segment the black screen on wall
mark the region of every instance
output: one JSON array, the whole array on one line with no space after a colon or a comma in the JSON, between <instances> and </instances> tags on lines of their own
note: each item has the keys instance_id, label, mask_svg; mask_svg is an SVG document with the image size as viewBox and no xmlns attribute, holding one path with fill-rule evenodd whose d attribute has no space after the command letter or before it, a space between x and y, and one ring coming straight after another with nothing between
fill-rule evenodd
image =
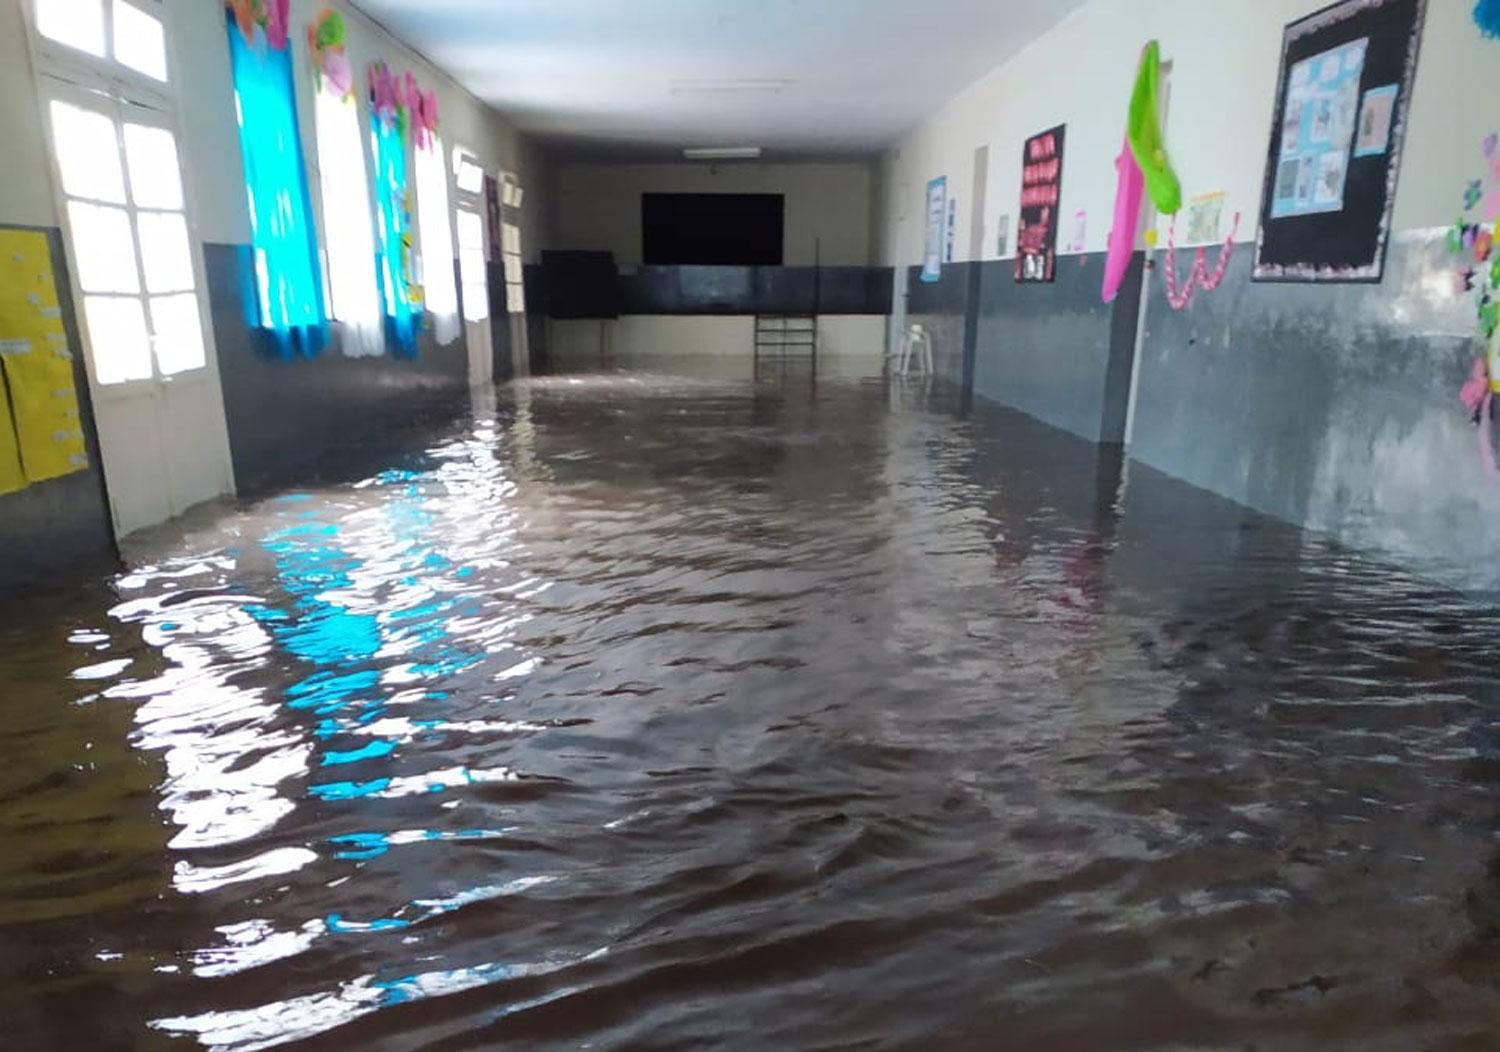
<instances>
[{"instance_id":1,"label":"black screen on wall","mask_svg":"<svg viewBox=\"0 0 1500 1052\"><path fill-rule=\"evenodd\" d=\"M784 195L774 194L693 194L647 193L642 196L643 258L646 265L667 265L780 266L783 261L784 231Z\"/></svg>"}]
</instances>

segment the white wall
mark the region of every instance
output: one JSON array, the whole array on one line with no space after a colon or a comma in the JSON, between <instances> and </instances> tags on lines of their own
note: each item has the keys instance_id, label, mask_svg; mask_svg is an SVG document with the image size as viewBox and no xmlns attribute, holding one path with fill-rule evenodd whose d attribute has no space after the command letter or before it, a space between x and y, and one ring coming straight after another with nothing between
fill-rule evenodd
<instances>
[{"instance_id":1,"label":"white wall","mask_svg":"<svg viewBox=\"0 0 1500 1052\"><path fill-rule=\"evenodd\" d=\"M642 255L641 195L650 192L683 193L779 193L785 195L785 265L812 266L817 251L824 265L868 265L871 249L872 166L864 163L769 164L736 162L718 165L696 164L562 164L557 171L554 220L554 246L562 249L611 251L620 265L639 265Z\"/></svg>"},{"instance_id":2,"label":"white wall","mask_svg":"<svg viewBox=\"0 0 1500 1052\"><path fill-rule=\"evenodd\" d=\"M166 0L171 48L177 74L183 162L194 200L198 233L205 242L248 243L249 223L234 110L224 9L219 0ZM333 3L347 18L349 55L362 82L367 64L383 57L398 74L411 69L422 84L438 92L441 132L446 146L465 145L491 170L502 167L519 172L527 192L523 208L525 247L532 258L548 238L546 192L551 175L541 154L503 119L347 3ZM6 144L5 176L0 181L0 223L58 224L21 7L32 0L0 0L0 140ZM304 26L328 4L328 0L292 0L294 59L305 71L307 60ZM301 81L297 88L307 158L315 164L310 81Z\"/></svg>"},{"instance_id":3,"label":"white wall","mask_svg":"<svg viewBox=\"0 0 1500 1052\"><path fill-rule=\"evenodd\" d=\"M54 226L58 224L34 82L20 0L0 0L0 141L5 144L4 174L0 179L0 223L21 225Z\"/></svg>"},{"instance_id":4,"label":"white wall","mask_svg":"<svg viewBox=\"0 0 1500 1052\"><path fill-rule=\"evenodd\" d=\"M1023 144L1029 136L1059 124L1067 124L1059 241L1071 238L1075 211L1088 211L1086 252L1103 251L1111 225L1116 184L1114 160L1122 144L1128 99L1142 45L1154 38L1161 42L1163 58L1171 62L1166 141L1186 197L1219 189L1226 193L1225 233L1233 211L1243 212L1240 240L1254 240L1272 121L1284 25L1327 6L1327 0L1094 0L1010 61L971 86L905 137L884 159L876 254L881 263L911 265L921 262L925 184L943 175L957 201L956 261L968 259L973 151L983 143L990 146L983 258L996 258L996 220L1009 214L1013 253ZM1470 0L1430 0L1393 222L1398 230L1447 225L1454 219L1465 173L1478 168L1480 140L1495 127L1495 108L1478 103L1476 70L1500 68L1500 46L1482 39L1470 16Z\"/></svg>"}]
</instances>

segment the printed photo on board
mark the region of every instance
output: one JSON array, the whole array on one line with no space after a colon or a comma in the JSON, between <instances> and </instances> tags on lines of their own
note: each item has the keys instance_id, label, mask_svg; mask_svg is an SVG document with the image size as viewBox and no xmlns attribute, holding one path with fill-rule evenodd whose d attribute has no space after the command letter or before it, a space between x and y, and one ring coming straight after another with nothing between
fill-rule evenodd
<instances>
[{"instance_id":1,"label":"printed photo on board","mask_svg":"<svg viewBox=\"0 0 1500 1052\"><path fill-rule=\"evenodd\" d=\"M1428 0L1339 0L1285 26L1255 247L1254 280L1312 282L1376 281L1383 275L1403 137L1419 55Z\"/></svg>"}]
</instances>

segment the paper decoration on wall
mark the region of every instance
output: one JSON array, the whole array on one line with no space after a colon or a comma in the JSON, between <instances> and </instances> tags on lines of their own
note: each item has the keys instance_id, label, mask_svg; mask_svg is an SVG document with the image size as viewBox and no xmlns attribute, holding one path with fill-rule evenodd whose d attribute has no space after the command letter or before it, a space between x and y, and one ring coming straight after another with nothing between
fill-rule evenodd
<instances>
[{"instance_id":1,"label":"paper decoration on wall","mask_svg":"<svg viewBox=\"0 0 1500 1052\"><path fill-rule=\"evenodd\" d=\"M309 355L320 349L326 323L317 235L303 160L290 49L282 39L277 47L281 27L275 19L254 23L248 35L242 20L243 3L230 0L228 26L232 71L238 108L241 151L247 187L260 327L278 335L277 351L289 357L294 347ZM285 6L254 0L254 12L277 11Z\"/></svg>"},{"instance_id":2,"label":"paper decoration on wall","mask_svg":"<svg viewBox=\"0 0 1500 1052\"><path fill-rule=\"evenodd\" d=\"M290 13L290 0L225 0L244 43L248 46L256 46L258 38L275 51L285 51L289 43Z\"/></svg>"},{"instance_id":3,"label":"paper decoration on wall","mask_svg":"<svg viewBox=\"0 0 1500 1052\"><path fill-rule=\"evenodd\" d=\"M1187 224L1186 241L1192 245L1201 245L1218 242L1220 236L1225 195L1223 191L1215 191L1195 196L1189 201L1187 211Z\"/></svg>"},{"instance_id":4,"label":"paper decoration on wall","mask_svg":"<svg viewBox=\"0 0 1500 1052\"><path fill-rule=\"evenodd\" d=\"M1190 304L1196 290L1200 288L1207 292L1215 291L1222 282L1231 258L1241 219L1240 214L1236 211L1229 236L1224 243L1216 269L1210 274L1207 267L1206 247L1197 247L1193 265L1179 288L1175 262L1175 247L1176 217L1171 218L1168 233L1168 244L1164 270L1166 295L1170 306L1176 311L1182 311Z\"/></svg>"},{"instance_id":5,"label":"paper decoration on wall","mask_svg":"<svg viewBox=\"0 0 1500 1052\"><path fill-rule=\"evenodd\" d=\"M1477 333L1486 350L1485 357L1474 360L1470 377L1458 395L1479 426L1478 439L1482 466L1490 480L1500 485L1500 473L1493 442L1494 395L1500 392L1500 298L1500 251L1496 247L1497 215L1500 211L1500 184L1500 172L1492 163L1500 152L1500 136L1492 135L1486 138L1480 148L1491 170L1483 177L1468 182L1462 193L1463 210L1448 236L1448 248L1456 256L1455 289L1460 296L1472 295L1476 310ZM1487 182L1492 184L1488 193L1483 192Z\"/></svg>"},{"instance_id":6,"label":"paper decoration on wall","mask_svg":"<svg viewBox=\"0 0 1500 1052\"><path fill-rule=\"evenodd\" d=\"M946 176L930 180L926 189L924 261L921 279L925 284L940 281L943 254L946 214Z\"/></svg>"},{"instance_id":7,"label":"paper decoration on wall","mask_svg":"<svg viewBox=\"0 0 1500 1052\"><path fill-rule=\"evenodd\" d=\"M1116 159L1117 175L1117 193L1112 227L1108 240L1104 277L1101 292L1104 303L1113 303L1127 273L1134 251L1145 182L1143 173L1134 157L1127 137L1122 142L1121 150Z\"/></svg>"},{"instance_id":8,"label":"paper decoration on wall","mask_svg":"<svg viewBox=\"0 0 1500 1052\"><path fill-rule=\"evenodd\" d=\"M1477 0L1473 13L1474 19L1484 36L1493 39L1500 39L1500 0Z\"/></svg>"},{"instance_id":9,"label":"paper decoration on wall","mask_svg":"<svg viewBox=\"0 0 1500 1052\"><path fill-rule=\"evenodd\" d=\"M1385 154L1389 148L1390 136L1395 114L1395 106L1399 93L1399 85L1392 84L1370 89L1364 93L1354 148L1354 158L1376 157Z\"/></svg>"},{"instance_id":10,"label":"paper decoration on wall","mask_svg":"<svg viewBox=\"0 0 1500 1052\"><path fill-rule=\"evenodd\" d=\"M0 496L19 491L27 485L20 458L19 448L8 391L4 385L0 385Z\"/></svg>"},{"instance_id":11,"label":"paper decoration on wall","mask_svg":"<svg viewBox=\"0 0 1500 1052\"><path fill-rule=\"evenodd\" d=\"M1127 139L1133 156L1144 176L1146 189L1157 209L1163 215L1174 215L1181 208L1181 188L1166 151L1160 124L1160 54L1158 41L1152 40L1144 48L1138 67L1137 77L1131 97L1127 130Z\"/></svg>"},{"instance_id":12,"label":"paper decoration on wall","mask_svg":"<svg viewBox=\"0 0 1500 1052\"><path fill-rule=\"evenodd\" d=\"M1427 0L1344 0L1286 27L1272 134L1263 190L1254 278L1263 281L1377 281L1382 277L1404 134Z\"/></svg>"},{"instance_id":13,"label":"paper decoration on wall","mask_svg":"<svg viewBox=\"0 0 1500 1052\"><path fill-rule=\"evenodd\" d=\"M379 215L379 283L388 337L398 354L410 357L417 353L417 337L421 324L421 289L414 284L415 257L412 233L412 201L408 185L405 134L411 120L403 89L384 62L378 62L369 67L368 78L371 101L372 138L374 146L376 210Z\"/></svg>"},{"instance_id":14,"label":"paper decoration on wall","mask_svg":"<svg viewBox=\"0 0 1500 1052\"><path fill-rule=\"evenodd\" d=\"M996 248L997 256L1002 258L1008 253L1009 245L1010 214L1002 214L997 221L997 235Z\"/></svg>"},{"instance_id":15,"label":"paper decoration on wall","mask_svg":"<svg viewBox=\"0 0 1500 1052\"><path fill-rule=\"evenodd\" d=\"M1067 246L1068 251L1081 254L1086 250L1087 222L1087 213L1085 209L1080 209L1075 212L1073 219L1072 235Z\"/></svg>"},{"instance_id":16,"label":"paper decoration on wall","mask_svg":"<svg viewBox=\"0 0 1500 1052\"><path fill-rule=\"evenodd\" d=\"M4 382L0 386L0 447L0 493L84 470L88 465L82 419L75 380L73 357L62 320L49 242L45 234L36 231L0 230L0 369Z\"/></svg>"},{"instance_id":17,"label":"paper decoration on wall","mask_svg":"<svg viewBox=\"0 0 1500 1052\"><path fill-rule=\"evenodd\" d=\"M345 51L346 27L342 13L326 7L308 27L308 45L313 61L318 91L328 91L343 99L354 99L354 73Z\"/></svg>"},{"instance_id":18,"label":"paper decoration on wall","mask_svg":"<svg viewBox=\"0 0 1500 1052\"><path fill-rule=\"evenodd\" d=\"M1027 139L1023 151L1022 191L1017 233L1017 253L1015 261L1015 278L1018 283L1052 282L1055 277L1056 248L1059 220L1058 216L1066 125L1061 125Z\"/></svg>"},{"instance_id":19,"label":"paper decoration on wall","mask_svg":"<svg viewBox=\"0 0 1500 1052\"><path fill-rule=\"evenodd\" d=\"M439 124L437 96L434 91L421 89L412 74L408 72L405 77L409 107L411 108L414 143L417 149L428 149L434 145Z\"/></svg>"},{"instance_id":20,"label":"paper decoration on wall","mask_svg":"<svg viewBox=\"0 0 1500 1052\"><path fill-rule=\"evenodd\" d=\"M1105 271L1101 293L1104 303L1113 303L1124 280L1134 253L1140 219L1141 203L1149 184L1154 205L1164 214L1174 214L1180 207L1180 185L1168 159L1162 139L1159 110L1160 80L1159 42L1152 40L1142 50L1127 117L1127 126L1120 153L1116 159L1117 189L1113 223L1107 244ZM1146 231L1148 248L1155 245L1155 229Z\"/></svg>"}]
</instances>

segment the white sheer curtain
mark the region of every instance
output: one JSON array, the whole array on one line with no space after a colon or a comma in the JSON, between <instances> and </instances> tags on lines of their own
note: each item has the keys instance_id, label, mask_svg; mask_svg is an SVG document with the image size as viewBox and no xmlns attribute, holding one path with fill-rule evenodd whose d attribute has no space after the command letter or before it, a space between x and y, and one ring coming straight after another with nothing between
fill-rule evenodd
<instances>
[{"instance_id":1,"label":"white sheer curtain","mask_svg":"<svg viewBox=\"0 0 1500 1052\"><path fill-rule=\"evenodd\" d=\"M353 97L345 98L336 95L326 80L323 88L317 92L315 112L327 264L330 315L343 326L343 350L348 357L378 356L384 353L383 322L377 282L376 255L370 188L357 103Z\"/></svg>"},{"instance_id":2,"label":"white sheer curtain","mask_svg":"<svg viewBox=\"0 0 1500 1052\"><path fill-rule=\"evenodd\" d=\"M447 167L442 141L434 134L425 148L416 149L415 176L423 280L426 308L432 317L434 336L439 344L445 345L457 339L460 333L454 247Z\"/></svg>"}]
</instances>

